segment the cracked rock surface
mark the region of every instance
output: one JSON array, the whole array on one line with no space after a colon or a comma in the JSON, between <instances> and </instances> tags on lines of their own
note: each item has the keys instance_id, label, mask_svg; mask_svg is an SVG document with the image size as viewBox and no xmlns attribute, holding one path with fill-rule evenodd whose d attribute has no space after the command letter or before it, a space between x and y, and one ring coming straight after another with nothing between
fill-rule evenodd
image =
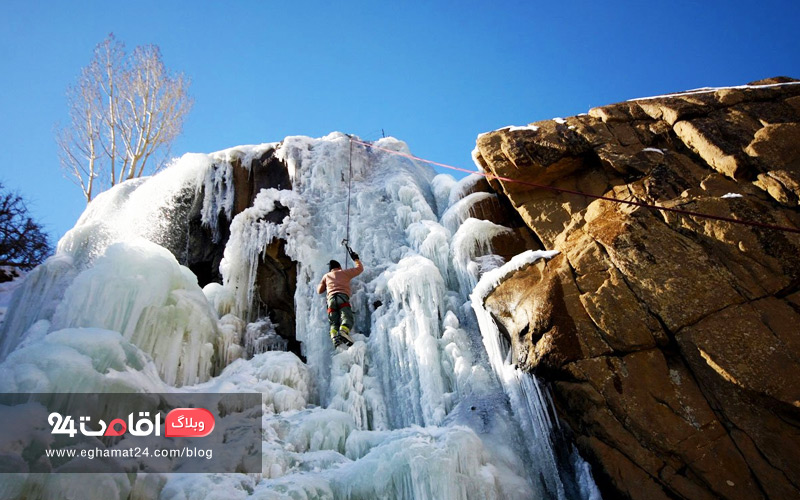
<instances>
[{"instance_id":1,"label":"cracked rock surface","mask_svg":"<svg viewBox=\"0 0 800 500\"><path fill-rule=\"evenodd\" d=\"M520 215L536 244L562 252L555 258L520 269L485 299L503 333L509 337L517 363L550 383L558 413L573 431L581 453L589 460L605 497L643 499L800 499L800 234L626 205L493 179L490 186ZM575 191L794 228L800 228L800 83L784 77L738 87L687 92L594 108L586 115L486 133L478 138L476 159L489 174Z\"/></svg>"}]
</instances>

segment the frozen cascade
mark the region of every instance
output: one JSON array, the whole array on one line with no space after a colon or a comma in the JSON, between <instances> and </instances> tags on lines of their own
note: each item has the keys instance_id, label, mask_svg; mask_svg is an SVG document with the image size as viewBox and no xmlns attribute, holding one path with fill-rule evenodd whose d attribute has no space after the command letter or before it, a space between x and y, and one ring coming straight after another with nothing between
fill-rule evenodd
<instances>
[{"instance_id":1,"label":"frozen cascade","mask_svg":"<svg viewBox=\"0 0 800 500\"><path fill-rule=\"evenodd\" d=\"M452 233L436 222L425 220L409 225L406 230L407 238L413 250L434 263L449 289L454 289L456 285L451 263L451 258L449 252L449 244Z\"/></svg>"},{"instance_id":2,"label":"frozen cascade","mask_svg":"<svg viewBox=\"0 0 800 500\"><path fill-rule=\"evenodd\" d=\"M270 351L287 351L287 341L276 333L273 325L268 316L248 325L247 324L244 339L244 348L248 359L255 355Z\"/></svg>"},{"instance_id":3,"label":"frozen cascade","mask_svg":"<svg viewBox=\"0 0 800 500\"><path fill-rule=\"evenodd\" d=\"M52 329L95 327L118 332L152 357L164 381L171 385L185 385L205 381L212 375L215 339L219 336L216 316L197 284L196 278L187 268L180 266L169 251L147 240L141 239L111 244L92 266L80 273L67 289L53 316Z\"/></svg>"},{"instance_id":4,"label":"frozen cascade","mask_svg":"<svg viewBox=\"0 0 800 500\"><path fill-rule=\"evenodd\" d=\"M483 340L492 366L510 400L518 421L524 433L534 438L526 440L528 451L540 473L540 477L548 491L557 493L557 498L564 499L568 497L559 473L557 461L550 439L554 424L558 426L558 421L552 417L548 410L550 406L537 379L531 374L518 369L513 362L510 346L500 333L490 313L484 306L484 301L489 292L508 275L542 258L549 259L556 255L558 251L533 251L529 250L515 257L505 265L483 275L480 281L473 291L470 298L479 323ZM577 477L576 486L589 498L600 498L599 492L590 477ZM576 469L581 470L583 465L581 457L572 457L578 461Z\"/></svg>"},{"instance_id":5,"label":"frozen cascade","mask_svg":"<svg viewBox=\"0 0 800 500\"><path fill-rule=\"evenodd\" d=\"M16 293L0 337L0 391L172 392L261 392L264 406L261 475L111 475L95 479L80 475L20 475L0 482L0 495L42 498L54 490L92 492L99 498L280 498L535 499L564 498L564 480L581 482L581 499L596 498L588 469L577 479L562 478L551 457L546 403L533 378L510 378L490 338L500 339L479 309L469 309L469 293L503 277L502 259L491 254L491 240L509 229L467 217L470 204L487 197L482 193L462 202L480 177L456 181L414 161L351 143L345 134L334 133L322 138L288 137L282 143L242 146L209 155L187 154L155 177L124 183L97 197L73 229L60 241L57 255L28 276ZM169 236L173 202L181 193L203 193L202 218L218 238L220 218L234 216L232 169L271 148L288 168L293 190L262 189L251 206L233 217L220 269L224 283L211 283L200 290L193 275L162 246ZM297 262L296 332L308 364L292 353L271 350L284 347L269 319L253 309L259 256L280 239L288 257ZM350 244L360 253L366 271L354 281L351 301L356 317L353 346L339 353L331 347L323 297L315 289L331 258L350 265L342 246L352 158ZM387 137L375 145L408 154L406 143ZM483 345L476 329L480 322Z\"/></svg>"},{"instance_id":6,"label":"frozen cascade","mask_svg":"<svg viewBox=\"0 0 800 500\"><path fill-rule=\"evenodd\" d=\"M451 233L455 233L464 222L470 217L470 213L472 206L479 202L489 199L496 198L496 194L481 192L476 192L470 194L459 200L453 205L446 210L442 217L442 223Z\"/></svg>"},{"instance_id":7,"label":"frozen cascade","mask_svg":"<svg viewBox=\"0 0 800 500\"><path fill-rule=\"evenodd\" d=\"M332 393L334 395L328 407L348 413L352 418L357 429L388 429L387 409L383 402L381 388L374 377L366 377L365 373L373 368L368 364L366 337L354 333L355 344L345 351L334 355L331 374Z\"/></svg>"},{"instance_id":8,"label":"frozen cascade","mask_svg":"<svg viewBox=\"0 0 800 500\"><path fill-rule=\"evenodd\" d=\"M50 319L59 303L59 299L75 274L73 259L68 255L58 254L51 257L27 275L24 282L14 294L8 309L12 313L6 315L0 329L0 362L23 341L25 334L37 321ZM35 307L23 307L36 303Z\"/></svg>"},{"instance_id":9,"label":"frozen cascade","mask_svg":"<svg viewBox=\"0 0 800 500\"><path fill-rule=\"evenodd\" d=\"M224 257L220 265L220 270L223 277L223 286L232 296L232 313L241 318L255 320L253 307L256 290L254 286L259 260L259 255L266 252L267 245L277 239L289 241L287 252L290 257L295 257L299 251L298 247L314 244L313 237L305 234L309 213L302 198L294 192L286 190L267 189L258 193L252 207L245 209L233 219L230 230L231 234L225 249ZM289 208L289 215L278 224L264 219L279 206Z\"/></svg>"},{"instance_id":10,"label":"frozen cascade","mask_svg":"<svg viewBox=\"0 0 800 500\"><path fill-rule=\"evenodd\" d=\"M503 262L496 256L491 254L491 240L499 235L511 232L509 228L495 224L489 221L472 218L467 218L452 238L452 261L455 274L461 290L468 293L476 286L481 275L499 266Z\"/></svg>"},{"instance_id":11,"label":"frozen cascade","mask_svg":"<svg viewBox=\"0 0 800 500\"><path fill-rule=\"evenodd\" d=\"M388 293L392 300L375 313L376 320L374 330L376 349L382 361L378 365L384 374L381 378L387 398L393 401L405 401L405 405L389 405L391 420L394 427L405 427L412 424L425 425L439 425L450 407L449 393L441 367L439 342L441 298L444 294L444 283L436 267L430 260L418 255L405 258L387 271L376 289L376 293L383 294Z\"/></svg>"}]
</instances>

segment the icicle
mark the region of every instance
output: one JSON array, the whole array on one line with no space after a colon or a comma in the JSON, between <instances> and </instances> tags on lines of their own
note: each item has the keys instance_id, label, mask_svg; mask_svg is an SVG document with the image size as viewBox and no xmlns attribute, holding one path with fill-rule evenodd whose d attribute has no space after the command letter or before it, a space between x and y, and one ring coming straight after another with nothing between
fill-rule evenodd
<instances>
[{"instance_id":1,"label":"icicle","mask_svg":"<svg viewBox=\"0 0 800 500\"><path fill-rule=\"evenodd\" d=\"M263 353L269 351L287 351L287 341L276 333L274 326L267 316L256 322L248 324L245 331L244 342L245 351L248 358L250 358L257 354Z\"/></svg>"},{"instance_id":2,"label":"icicle","mask_svg":"<svg viewBox=\"0 0 800 500\"><path fill-rule=\"evenodd\" d=\"M216 243L220 240L219 218L222 213L230 221L234 202L233 168L229 163L219 165L215 164L211 168L207 169L203 185L204 199L201 213L203 225L212 229L212 241Z\"/></svg>"},{"instance_id":3,"label":"icicle","mask_svg":"<svg viewBox=\"0 0 800 500\"><path fill-rule=\"evenodd\" d=\"M456 180L449 174L439 174L431 181L431 185L436 202L437 214L440 219L450 205L450 195L452 190L457 184Z\"/></svg>"},{"instance_id":4,"label":"icicle","mask_svg":"<svg viewBox=\"0 0 800 500\"><path fill-rule=\"evenodd\" d=\"M29 328L39 320L50 320L65 290L76 274L72 258L68 255L56 254L37 267L27 275L23 284L15 290L8 311L0 328L0 362L23 341Z\"/></svg>"},{"instance_id":5,"label":"icicle","mask_svg":"<svg viewBox=\"0 0 800 500\"><path fill-rule=\"evenodd\" d=\"M421 255L433 261L436 265L441 275L445 280L448 288L455 286L455 279L451 268L450 259L450 247L451 233L439 224L435 222L427 220L411 224L406 229L407 238L412 248Z\"/></svg>"},{"instance_id":6,"label":"icicle","mask_svg":"<svg viewBox=\"0 0 800 500\"><path fill-rule=\"evenodd\" d=\"M236 216L231 224L230 237L224 251L224 257L220 265L220 271L223 277L224 287L233 297L231 312L237 316L249 320L255 319L253 309L256 290L254 284L261 254L266 252L267 245L280 238L288 241L287 251L290 255L294 255L296 243L308 244L304 240L304 228L308 215L304 202L297 194L286 190L266 189L259 192L252 206ZM279 224L264 219L279 206L289 209L289 215ZM210 293L215 295L223 293L211 288Z\"/></svg>"},{"instance_id":7,"label":"icicle","mask_svg":"<svg viewBox=\"0 0 800 500\"><path fill-rule=\"evenodd\" d=\"M331 401L328 407L348 413L352 417L357 429L384 429L388 427L385 405L379 383L369 372L370 368L367 362L367 346L365 342L366 338L358 334L354 336L355 343L348 350L336 354L333 361L331 377Z\"/></svg>"},{"instance_id":8,"label":"icicle","mask_svg":"<svg viewBox=\"0 0 800 500\"><path fill-rule=\"evenodd\" d=\"M231 314L225 314L217 323L218 329L220 333L217 342L218 359L215 368L216 373L220 372L227 366L237 359L243 356L246 348L246 341L244 347L242 341L243 333L246 327L245 322L239 318ZM252 355L247 356L252 358Z\"/></svg>"},{"instance_id":9,"label":"icicle","mask_svg":"<svg viewBox=\"0 0 800 500\"><path fill-rule=\"evenodd\" d=\"M390 417L394 425L405 426L412 424L439 424L448 410L445 394L450 391L441 371L440 354L438 341L440 337L439 316L440 301L444 294L444 283L435 265L429 260L418 255L404 259L386 273L385 288L391 298L391 303L376 316L376 339L380 355L379 367L383 372L384 392L391 401L406 401L406 405L389 407Z\"/></svg>"},{"instance_id":10,"label":"icicle","mask_svg":"<svg viewBox=\"0 0 800 500\"><path fill-rule=\"evenodd\" d=\"M455 313L448 311L445 316L443 323L443 332L441 342L443 346L443 371L449 378L449 384L461 399L471 394L480 394L489 393L497 388L491 376L480 362L479 358L473 354L468 332L461 328Z\"/></svg>"}]
</instances>

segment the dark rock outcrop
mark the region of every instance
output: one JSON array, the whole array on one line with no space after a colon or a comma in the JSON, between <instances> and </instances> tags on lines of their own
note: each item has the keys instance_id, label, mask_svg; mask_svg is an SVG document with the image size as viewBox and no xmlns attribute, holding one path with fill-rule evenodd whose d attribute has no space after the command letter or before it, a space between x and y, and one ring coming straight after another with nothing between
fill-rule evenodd
<instances>
[{"instance_id":1,"label":"dark rock outcrop","mask_svg":"<svg viewBox=\"0 0 800 500\"><path fill-rule=\"evenodd\" d=\"M800 496L800 234L622 204L493 179L490 185L507 200L544 247L562 252L556 258L520 269L485 299L511 344L518 363L550 382L559 415L574 432L581 453L593 464L596 478L607 498L660 499L782 499ZM780 77L736 88L687 92L594 108L586 115L483 134L478 140L478 158L488 173L544 186L800 229L800 82Z\"/></svg>"},{"instance_id":2,"label":"dark rock outcrop","mask_svg":"<svg viewBox=\"0 0 800 500\"><path fill-rule=\"evenodd\" d=\"M20 276L20 271L17 269L9 266L0 267L0 283L4 283L7 282L12 281Z\"/></svg>"},{"instance_id":3,"label":"dark rock outcrop","mask_svg":"<svg viewBox=\"0 0 800 500\"><path fill-rule=\"evenodd\" d=\"M492 196L473 203L469 208L469 216L481 220L486 220L507 228L512 231L502 232L491 241L493 252L508 261L514 256L528 249L541 249L541 244L505 196ZM462 198L474 193L494 193L493 189L485 178L480 178L473 187L462 194Z\"/></svg>"},{"instance_id":4,"label":"dark rock outcrop","mask_svg":"<svg viewBox=\"0 0 800 500\"><path fill-rule=\"evenodd\" d=\"M259 261L256 281L259 304L263 306L271 321L276 327L276 333L288 341L288 349L302 358L300 344L296 339L296 326L294 301L297 279L297 263L291 260L285 253L285 241L277 240L267 246Z\"/></svg>"},{"instance_id":5,"label":"dark rock outcrop","mask_svg":"<svg viewBox=\"0 0 800 500\"><path fill-rule=\"evenodd\" d=\"M230 235L229 226L234 217L252 205L260 189L274 188L279 190L286 189L290 190L292 186L287 167L275 157L275 149L270 149L259 157L252 159L248 167L243 166L240 159L234 159L232 163L233 170L232 175L234 198L230 220L221 211L217 227L219 232L216 239L212 229L202 224L201 215L204 193L202 192L193 198L193 206L189 218L189 242L187 246L186 265L195 272L202 286L210 282L223 282L219 270L219 264L223 256L225 245ZM204 282L201 276L207 276L209 280ZM282 217L274 222L281 223Z\"/></svg>"}]
</instances>

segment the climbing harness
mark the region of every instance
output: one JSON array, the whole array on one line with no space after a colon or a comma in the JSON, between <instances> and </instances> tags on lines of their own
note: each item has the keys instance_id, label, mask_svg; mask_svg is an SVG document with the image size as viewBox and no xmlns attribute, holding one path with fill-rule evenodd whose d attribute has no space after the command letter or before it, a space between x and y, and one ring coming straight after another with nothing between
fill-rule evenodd
<instances>
[{"instance_id":1,"label":"climbing harness","mask_svg":"<svg viewBox=\"0 0 800 500\"><path fill-rule=\"evenodd\" d=\"M354 342L350 336L350 327L348 324L352 325L353 320L352 307L346 294L338 293L328 299L328 316L331 324L330 329L330 336L335 348L343 344L349 346Z\"/></svg>"},{"instance_id":2,"label":"climbing harness","mask_svg":"<svg viewBox=\"0 0 800 500\"><path fill-rule=\"evenodd\" d=\"M495 179L510 183L514 183L556 192L571 194L595 199L599 199L616 203L630 205L648 209L675 213L697 217L728 222L736 224L745 225L793 233L800 233L800 229L748 220L738 219L670 207L659 206L631 200L627 200L592 194L574 190L539 184L512 178L494 175L489 173L461 168L417 157L409 154L380 147L351 137L351 149L354 142L370 148L377 149L387 153L426 163L447 169L480 175L490 180Z\"/></svg>"}]
</instances>

